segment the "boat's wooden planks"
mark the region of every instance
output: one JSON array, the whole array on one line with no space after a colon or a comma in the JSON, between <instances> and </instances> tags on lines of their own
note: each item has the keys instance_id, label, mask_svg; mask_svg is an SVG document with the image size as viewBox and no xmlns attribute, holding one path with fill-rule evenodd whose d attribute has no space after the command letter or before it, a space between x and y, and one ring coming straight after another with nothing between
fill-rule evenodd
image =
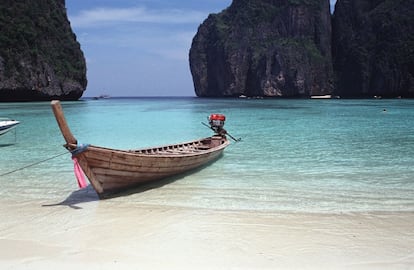
<instances>
[{"instance_id":1,"label":"boat's wooden planks","mask_svg":"<svg viewBox=\"0 0 414 270\"><path fill-rule=\"evenodd\" d=\"M112 151L110 152L95 151L95 149L89 149L82 153L90 162L99 166L99 163L106 164L102 166L112 166L112 164L122 164L126 166L149 167L159 166L160 167L170 167L172 161L174 164L174 166L181 166L181 163L190 162L194 159L203 159L211 154L215 153L217 151L223 151L224 147L215 151L208 151L202 154L196 154L176 156L166 155L143 155L145 156L137 155L125 155L119 152Z\"/></svg>"},{"instance_id":2,"label":"boat's wooden planks","mask_svg":"<svg viewBox=\"0 0 414 270\"><path fill-rule=\"evenodd\" d=\"M186 170L187 168L191 168L215 158L222 153L218 152L216 153L210 153L209 155L201 157L199 156L194 156L190 158L186 158L176 159L172 160L167 158L162 158L147 160L142 160L135 162L128 163L118 159L114 158L108 161L104 162L95 159L91 156L87 154L88 160L88 166L92 168L106 168L110 170L117 170L129 172L150 172L156 173L162 171Z\"/></svg>"}]
</instances>

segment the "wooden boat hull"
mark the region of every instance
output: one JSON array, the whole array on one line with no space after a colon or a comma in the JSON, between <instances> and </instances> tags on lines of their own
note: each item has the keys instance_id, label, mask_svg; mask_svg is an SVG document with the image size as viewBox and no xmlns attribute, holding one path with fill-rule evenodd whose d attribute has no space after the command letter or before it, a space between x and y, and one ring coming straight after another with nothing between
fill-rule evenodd
<instances>
[{"instance_id":1,"label":"wooden boat hull","mask_svg":"<svg viewBox=\"0 0 414 270\"><path fill-rule=\"evenodd\" d=\"M67 143L65 146L73 155L79 163L83 171L101 199L114 196L114 194L134 188L141 184L159 180L187 172L193 170L209 163L219 158L229 143L225 136L217 134L211 137L206 138L184 143L144 149L134 150L123 150L113 149L90 145L86 147L78 146L76 140L71 133L67 125L60 107L60 103L56 101L52 101L52 106L54 110L56 119L63 135Z\"/></svg>"},{"instance_id":2,"label":"wooden boat hull","mask_svg":"<svg viewBox=\"0 0 414 270\"><path fill-rule=\"evenodd\" d=\"M93 146L88 146L86 150L75 156L78 160L81 167L85 174L96 191L101 198L109 197L115 193L121 192L148 182L155 181L190 171L218 159L229 142L221 137L214 138L212 137L198 141L216 140L219 144L214 149L205 151L198 153L184 153L180 154L172 152L168 154L146 154L141 152L149 149L133 151L124 151Z\"/></svg>"}]
</instances>

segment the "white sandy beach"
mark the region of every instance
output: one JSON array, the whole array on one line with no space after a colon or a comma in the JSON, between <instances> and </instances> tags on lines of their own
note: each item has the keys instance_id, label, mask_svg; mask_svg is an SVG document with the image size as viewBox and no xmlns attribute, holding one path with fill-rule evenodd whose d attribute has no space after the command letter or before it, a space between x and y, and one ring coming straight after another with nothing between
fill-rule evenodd
<instances>
[{"instance_id":1,"label":"white sandy beach","mask_svg":"<svg viewBox=\"0 0 414 270\"><path fill-rule=\"evenodd\" d=\"M63 205L44 207L45 202L20 204L5 201L1 203L0 269L75 269L79 266L83 269L346 269L414 269L414 213L316 214L220 211L191 208L162 207L131 203L114 200L83 202L73 207Z\"/></svg>"}]
</instances>

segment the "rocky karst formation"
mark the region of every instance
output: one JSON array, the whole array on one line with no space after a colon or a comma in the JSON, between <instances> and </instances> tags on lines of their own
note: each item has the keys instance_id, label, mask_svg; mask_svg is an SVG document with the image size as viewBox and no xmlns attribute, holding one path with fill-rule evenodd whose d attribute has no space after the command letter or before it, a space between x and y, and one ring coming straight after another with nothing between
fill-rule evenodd
<instances>
[{"instance_id":1,"label":"rocky karst formation","mask_svg":"<svg viewBox=\"0 0 414 270\"><path fill-rule=\"evenodd\" d=\"M241 96L294 97L331 94L333 89L333 72L331 58L331 29L329 0L234 0L230 7L218 14L212 14L200 26L190 48L190 67L197 96Z\"/></svg>"},{"instance_id":2,"label":"rocky karst formation","mask_svg":"<svg viewBox=\"0 0 414 270\"><path fill-rule=\"evenodd\" d=\"M414 0L337 0L334 15L330 15L329 0L233 0L231 6L218 14L211 14L200 26L190 49L190 66L196 94L200 96L218 97L227 96L306 97L313 95L335 94L344 97L370 97L374 96L391 97L414 97Z\"/></svg>"},{"instance_id":3,"label":"rocky karst formation","mask_svg":"<svg viewBox=\"0 0 414 270\"><path fill-rule=\"evenodd\" d=\"M358 97L370 97L374 96L391 97L414 97L414 0L357 0L351 1L339 0L336 5L333 20L333 48L334 66L336 73L336 93L341 96Z\"/></svg>"},{"instance_id":4,"label":"rocky karst formation","mask_svg":"<svg viewBox=\"0 0 414 270\"><path fill-rule=\"evenodd\" d=\"M48 100L55 98L63 100L77 100L82 96L87 84L85 59L67 18L65 0L32 0L28 1L2 0L0 4L0 101L25 101Z\"/></svg>"}]
</instances>

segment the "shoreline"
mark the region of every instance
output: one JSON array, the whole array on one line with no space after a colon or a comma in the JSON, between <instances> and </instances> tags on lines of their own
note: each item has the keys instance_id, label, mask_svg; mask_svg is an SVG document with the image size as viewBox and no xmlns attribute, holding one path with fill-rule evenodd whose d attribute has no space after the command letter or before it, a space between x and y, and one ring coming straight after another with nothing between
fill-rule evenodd
<instances>
[{"instance_id":1,"label":"shoreline","mask_svg":"<svg viewBox=\"0 0 414 270\"><path fill-rule=\"evenodd\" d=\"M54 266L64 269L71 269L77 266L86 266L90 269L145 269L407 269L414 266L414 212L389 212L326 214L306 213L232 211L147 205L108 200L95 202L87 202L72 206L64 206L43 207L39 204L27 202L22 205L17 205L12 202L2 204L2 217L0 243L0 269L43 269Z\"/></svg>"}]
</instances>

